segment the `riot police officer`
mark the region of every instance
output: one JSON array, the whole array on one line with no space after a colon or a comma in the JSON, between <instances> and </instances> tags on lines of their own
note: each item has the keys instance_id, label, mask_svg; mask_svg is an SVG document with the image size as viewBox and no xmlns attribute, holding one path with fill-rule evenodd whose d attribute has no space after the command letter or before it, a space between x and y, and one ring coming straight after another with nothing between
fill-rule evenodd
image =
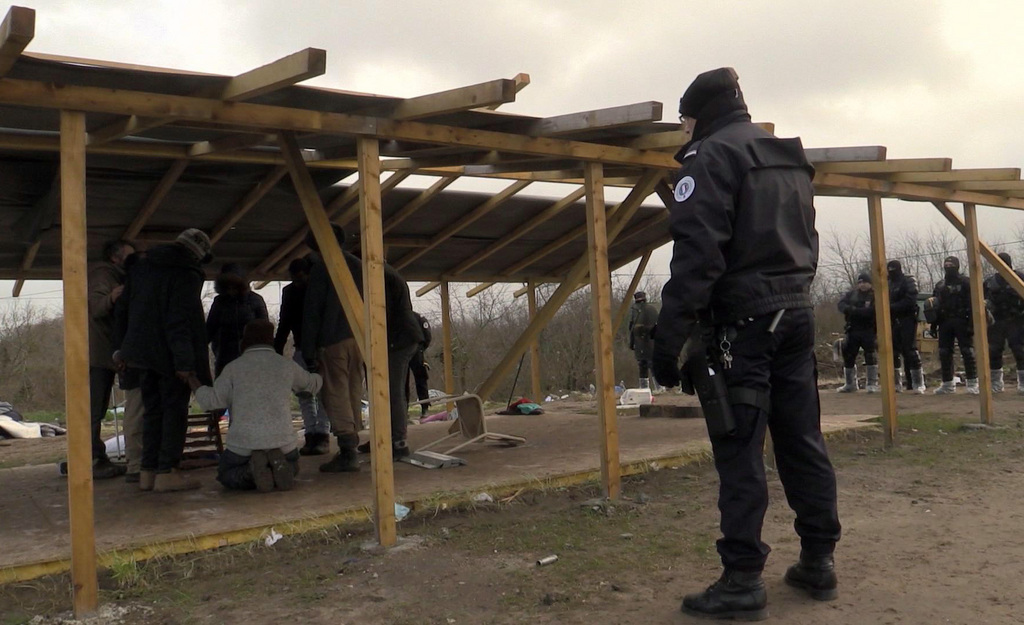
<instances>
[{"instance_id":1,"label":"riot police officer","mask_svg":"<svg viewBox=\"0 0 1024 625\"><path fill-rule=\"evenodd\" d=\"M680 100L680 115L692 136L676 157L681 164L674 186L669 228L673 238L671 277L663 289L652 366L657 382L668 387L679 385L692 394L694 386L677 362L685 344L709 334L715 338L706 358L724 379L735 427L731 433L712 436L713 455L720 480L721 537L716 543L725 571L706 591L686 596L681 610L700 617L757 620L767 617L765 584L761 576L770 548L760 538L768 497L762 451L766 429L771 430L779 476L796 517L795 528L801 540L801 558L786 574L785 581L822 601L837 596L832 552L840 536L835 477L821 433L814 353L814 319L810 289L818 258L818 240L814 225L812 167L808 164L799 139L780 139L751 123L734 70L725 67L698 75Z\"/></svg>"},{"instance_id":2,"label":"riot police officer","mask_svg":"<svg viewBox=\"0 0 1024 625\"><path fill-rule=\"evenodd\" d=\"M924 394L926 390L917 339L918 311L917 300L918 288L914 277L903 273L900 261L892 260L887 263L895 375L897 393L903 388L903 368L909 369L910 387L916 394ZM901 358L904 364L901 368Z\"/></svg>"},{"instance_id":3,"label":"riot police officer","mask_svg":"<svg viewBox=\"0 0 1024 625\"><path fill-rule=\"evenodd\" d=\"M936 316L931 328L933 335L938 334L939 351L942 379L942 385L935 390L935 394L951 394L956 392L953 377L954 341L959 346L965 369L966 381L966 389L969 394L979 394L976 359L973 344L973 329L971 315L970 289L967 277L960 273L960 261L956 256L950 256L943 260L944 279L936 284L933 292Z\"/></svg>"},{"instance_id":4,"label":"riot police officer","mask_svg":"<svg viewBox=\"0 0 1024 625\"><path fill-rule=\"evenodd\" d=\"M846 320L843 347L844 374L845 384L837 390L842 393L856 392L858 388L855 362L859 352L863 349L867 380L866 387L867 393L876 393L880 391L878 374L876 326L873 289L869 273L862 273L858 276L856 286L845 294L838 303L838 308Z\"/></svg>"},{"instance_id":5,"label":"riot police officer","mask_svg":"<svg viewBox=\"0 0 1024 625\"><path fill-rule=\"evenodd\" d=\"M650 363L653 349L653 340L651 336L651 331L657 322L658 312L656 308L647 301L647 294L643 291L637 291L634 295L634 303L631 309L628 329L629 333L629 347L633 352L638 365L639 383L639 388L644 389L649 388Z\"/></svg>"},{"instance_id":6,"label":"riot police officer","mask_svg":"<svg viewBox=\"0 0 1024 625\"><path fill-rule=\"evenodd\" d=\"M1024 394L1024 300L1006 281L1000 274L995 273L984 280L984 295L994 321L988 329L990 367L992 375L992 391L997 393L1004 391L1003 369L1003 351L1007 342L1014 357L1017 369L1018 394ZM1002 252L997 255L1012 269L1012 260L1009 254ZM1024 272L1013 270L1017 275L1024 279Z\"/></svg>"}]
</instances>

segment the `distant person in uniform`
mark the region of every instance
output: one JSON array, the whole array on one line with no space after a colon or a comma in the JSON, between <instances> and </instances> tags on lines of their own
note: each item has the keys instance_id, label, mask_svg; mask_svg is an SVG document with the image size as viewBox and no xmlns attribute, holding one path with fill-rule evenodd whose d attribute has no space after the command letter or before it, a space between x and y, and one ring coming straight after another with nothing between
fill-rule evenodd
<instances>
[{"instance_id":1,"label":"distant person in uniform","mask_svg":"<svg viewBox=\"0 0 1024 625\"><path fill-rule=\"evenodd\" d=\"M918 394L923 394L926 390L917 336L918 320L918 307L917 302L918 288L914 277L904 274L899 260L890 260L887 265L895 375L897 393L904 387L903 368L909 371L909 388Z\"/></svg>"},{"instance_id":2,"label":"distant person in uniform","mask_svg":"<svg viewBox=\"0 0 1024 625\"><path fill-rule=\"evenodd\" d=\"M984 294L994 322L988 327L990 369L992 377L992 391L998 393L1004 391L1003 366L1003 353L1007 343L1014 357L1017 373L1017 394L1024 394L1024 301L1014 288L997 272L984 280ZM1002 252L997 255L1012 269L1012 258L1008 253ZM1013 270L1017 276L1024 280L1024 272Z\"/></svg>"},{"instance_id":3,"label":"distant person in uniform","mask_svg":"<svg viewBox=\"0 0 1024 625\"><path fill-rule=\"evenodd\" d=\"M877 362L877 349L876 324L873 287L869 273L862 273L858 276L856 286L845 294L838 303L838 310L846 317L845 334L842 353L843 357L845 384L837 390L842 393L857 392L858 386L855 362L859 352L863 350L867 378L866 389L870 394L879 392L879 374Z\"/></svg>"},{"instance_id":4,"label":"distant person in uniform","mask_svg":"<svg viewBox=\"0 0 1024 625\"><path fill-rule=\"evenodd\" d=\"M638 366L639 388L649 388L650 367L654 344L651 332L657 323L658 313L657 309L647 301L647 294L643 291L636 291L634 295L634 302L630 309L629 332L629 347L633 352Z\"/></svg>"},{"instance_id":5,"label":"distant person in uniform","mask_svg":"<svg viewBox=\"0 0 1024 625\"><path fill-rule=\"evenodd\" d=\"M942 379L942 385L935 390L935 394L955 394L954 371L954 343L959 346L965 369L967 394L976 394L980 392L978 384L976 359L973 342L972 308L970 298L970 290L967 277L960 273L960 261L956 256L949 256L943 261L944 279L935 285L933 296L936 300L937 320L931 327L932 334L937 335Z\"/></svg>"},{"instance_id":6,"label":"distant person in uniform","mask_svg":"<svg viewBox=\"0 0 1024 625\"><path fill-rule=\"evenodd\" d=\"M419 348L410 360L409 369L413 377L417 398L421 401L429 399L429 367L425 358L425 351L429 348L432 338L430 322L422 315L414 311L413 313L422 331L423 339L419 344ZM430 404L426 402L420 404L421 416L426 416Z\"/></svg>"}]
</instances>

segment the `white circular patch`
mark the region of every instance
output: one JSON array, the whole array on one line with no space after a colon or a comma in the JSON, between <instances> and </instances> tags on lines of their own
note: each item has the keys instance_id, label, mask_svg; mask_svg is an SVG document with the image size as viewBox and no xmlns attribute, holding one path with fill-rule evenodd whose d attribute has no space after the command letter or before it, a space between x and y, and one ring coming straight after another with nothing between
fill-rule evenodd
<instances>
[{"instance_id":1,"label":"white circular patch","mask_svg":"<svg viewBox=\"0 0 1024 625\"><path fill-rule=\"evenodd\" d=\"M677 182L674 191L674 197L677 202L685 202L692 194L695 187L695 182L691 176L685 176Z\"/></svg>"}]
</instances>

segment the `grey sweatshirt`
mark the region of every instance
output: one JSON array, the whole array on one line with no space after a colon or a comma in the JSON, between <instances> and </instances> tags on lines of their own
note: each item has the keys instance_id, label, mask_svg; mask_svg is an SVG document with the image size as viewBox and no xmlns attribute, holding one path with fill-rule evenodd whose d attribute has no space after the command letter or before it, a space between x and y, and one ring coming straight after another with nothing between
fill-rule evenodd
<instances>
[{"instance_id":1,"label":"grey sweatshirt","mask_svg":"<svg viewBox=\"0 0 1024 625\"><path fill-rule=\"evenodd\" d=\"M323 384L319 374L307 372L293 361L277 354L271 345L258 345L249 348L238 358L227 365L212 386L201 386L194 394L203 410L229 409L231 417L226 446L230 451L243 456L250 455L253 450L279 449L286 454L297 447L297 437L291 421L291 396L293 392L317 393Z\"/></svg>"}]
</instances>

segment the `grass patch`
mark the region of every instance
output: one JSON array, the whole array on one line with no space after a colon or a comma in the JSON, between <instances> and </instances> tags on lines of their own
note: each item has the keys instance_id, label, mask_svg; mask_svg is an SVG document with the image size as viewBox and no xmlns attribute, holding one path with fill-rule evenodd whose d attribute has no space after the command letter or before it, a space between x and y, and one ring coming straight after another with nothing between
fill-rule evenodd
<instances>
[{"instance_id":1,"label":"grass patch","mask_svg":"<svg viewBox=\"0 0 1024 625\"><path fill-rule=\"evenodd\" d=\"M40 410L22 413L22 415L26 421L49 423L65 423L65 414L63 411L49 410Z\"/></svg>"}]
</instances>

